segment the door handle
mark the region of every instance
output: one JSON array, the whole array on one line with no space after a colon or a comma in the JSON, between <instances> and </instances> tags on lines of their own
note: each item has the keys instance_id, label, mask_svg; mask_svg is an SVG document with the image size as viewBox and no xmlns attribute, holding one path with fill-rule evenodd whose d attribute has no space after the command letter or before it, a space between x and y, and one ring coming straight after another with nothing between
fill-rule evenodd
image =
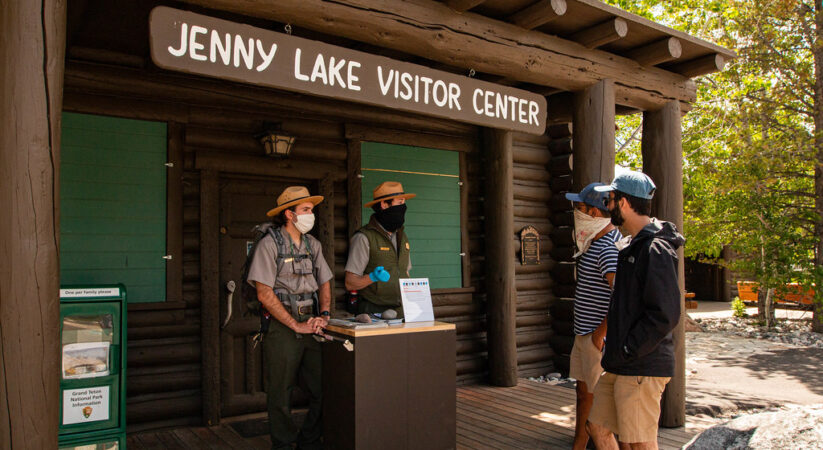
<instances>
[{"instance_id":1,"label":"door handle","mask_svg":"<svg viewBox=\"0 0 823 450\"><path fill-rule=\"evenodd\" d=\"M225 328L229 322L232 316L233 294L236 288L236 284L233 280L227 281L226 287L228 291L227 302L227 314L225 319L221 327L221 328Z\"/></svg>"}]
</instances>

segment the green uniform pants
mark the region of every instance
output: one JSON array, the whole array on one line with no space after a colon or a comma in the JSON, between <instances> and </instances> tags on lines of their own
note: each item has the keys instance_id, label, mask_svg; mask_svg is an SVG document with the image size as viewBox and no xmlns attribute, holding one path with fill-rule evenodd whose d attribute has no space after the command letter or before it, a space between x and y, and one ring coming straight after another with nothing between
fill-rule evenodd
<instances>
[{"instance_id":1,"label":"green uniform pants","mask_svg":"<svg viewBox=\"0 0 823 450\"><path fill-rule=\"evenodd\" d=\"M310 335L303 335L298 339L295 332L275 319L271 319L269 329L263 341L263 348L265 360L267 402L272 449L291 448L291 443L297 443L299 448L321 448L322 425L321 420L321 398L322 394L321 373L321 344ZM305 421L299 431L292 419L290 405L292 391L297 382L298 375L303 378L310 398L309 408Z\"/></svg>"},{"instance_id":2,"label":"green uniform pants","mask_svg":"<svg viewBox=\"0 0 823 450\"><path fill-rule=\"evenodd\" d=\"M371 302L361 297L357 300L357 313L360 314L365 313L370 314L374 314L376 313L381 314L388 309L394 309L397 313L399 318L404 318L402 303L398 306L384 305L378 305Z\"/></svg>"}]
</instances>

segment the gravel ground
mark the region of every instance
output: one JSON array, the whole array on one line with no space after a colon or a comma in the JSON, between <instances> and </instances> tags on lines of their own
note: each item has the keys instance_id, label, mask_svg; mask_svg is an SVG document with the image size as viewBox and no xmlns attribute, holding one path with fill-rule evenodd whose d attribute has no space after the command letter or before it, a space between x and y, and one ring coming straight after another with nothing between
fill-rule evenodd
<instances>
[{"instance_id":1,"label":"gravel ground","mask_svg":"<svg viewBox=\"0 0 823 450\"><path fill-rule=\"evenodd\" d=\"M753 339L760 339L803 347L823 348L823 334L811 332L811 321L807 319L788 319L778 320L771 330L759 324L755 318L698 318L694 320L707 332L718 333L723 335L743 337Z\"/></svg>"}]
</instances>

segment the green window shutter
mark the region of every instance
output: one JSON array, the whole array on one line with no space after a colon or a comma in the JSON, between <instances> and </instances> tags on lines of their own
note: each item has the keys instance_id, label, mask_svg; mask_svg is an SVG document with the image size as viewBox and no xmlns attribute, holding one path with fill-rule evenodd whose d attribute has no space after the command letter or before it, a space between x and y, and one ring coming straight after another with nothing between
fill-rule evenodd
<instances>
[{"instance_id":1,"label":"green window shutter","mask_svg":"<svg viewBox=\"0 0 823 450\"><path fill-rule=\"evenodd\" d=\"M415 278L429 278L432 289L462 287L462 271L460 217L459 156L457 152L381 143L363 142L361 147L362 181L362 204L372 200L372 190L385 181L399 181L406 192L414 193L418 196L408 201L405 228L410 241L412 270L410 275ZM371 208L363 208L363 223L367 223L372 213Z\"/></svg>"},{"instance_id":2,"label":"green window shutter","mask_svg":"<svg viewBox=\"0 0 823 450\"><path fill-rule=\"evenodd\" d=\"M74 113L63 113L60 178L60 270L61 284L101 284L122 283L126 286L128 302L147 302L166 301L166 263L162 256L166 254L166 163L167 153L166 124L162 123Z\"/></svg>"}]
</instances>

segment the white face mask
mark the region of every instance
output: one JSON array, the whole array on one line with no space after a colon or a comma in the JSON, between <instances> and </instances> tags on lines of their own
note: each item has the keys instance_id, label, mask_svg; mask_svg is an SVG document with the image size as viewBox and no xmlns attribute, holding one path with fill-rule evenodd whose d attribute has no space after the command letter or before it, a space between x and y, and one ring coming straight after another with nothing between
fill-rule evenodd
<instances>
[{"instance_id":1,"label":"white face mask","mask_svg":"<svg viewBox=\"0 0 823 450\"><path fill-rule=\"evenodd\" d=\"M312 213L307 214L297 215L297 219L294 224L298 231L302 234L309 232L313 228L315 221L315 215Z\"/></svg>"},{"instance_id":2,"label":"white face mask","mask_svg":"<svg viewBox=\"0 0 823 450\"><path fill-rule=\"evenodd\" d=\"M574 234L578 252L574 254L574 259L586 252L597 234L610 224L610 218L592 217L576 209L574 211Z\"/></svg>"}]
</instances>

